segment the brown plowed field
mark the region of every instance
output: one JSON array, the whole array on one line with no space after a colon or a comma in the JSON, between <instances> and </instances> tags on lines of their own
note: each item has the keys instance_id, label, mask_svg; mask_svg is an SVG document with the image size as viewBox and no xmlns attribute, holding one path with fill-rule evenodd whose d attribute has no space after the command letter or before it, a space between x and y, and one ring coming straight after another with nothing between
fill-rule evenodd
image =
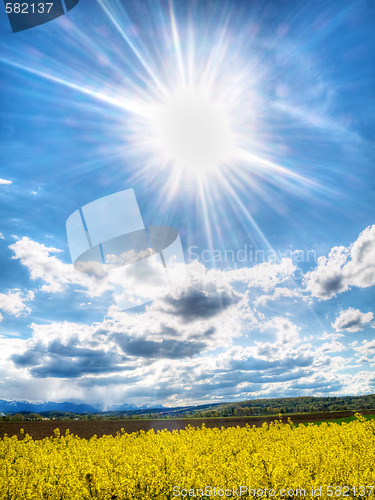
<instances>
[{"instance_id":1,"label":"brown plowed field","mask_svg":"<svg viewBox=\"0 0 375 500\"><path fill-rule=\"evenodd\" d=\"M199 427L204 423L206 427L228 427L237 426L244 427L246 424L260 426L265 422L269 422L273 421L278 417L270 416L254 416L252 417L197 418L183 419L136 420L90 421L46 421L0 422L0 437L3 437L5 433L9 436L18 435L21 428L35 439L41 439L53 435L54 429L59 428L61 434L65 434L66 429L69 429L70 433L85 438L89 438L96 434L99 437L103 435L114 435L123 428L128 433L136 432L142 430L146 431L151 429L158 430L166 429L169 431L183 429L187 426ZM342 411L338 412L324 412L305 414L297 414L289 415L294 424L320 421L348 417L353 415L354 411ZM363 415L374 414L374 410L364 410L360 412ZM287 420L288 415L283 415L283 421Z\"/></svg>"}]
</instances>

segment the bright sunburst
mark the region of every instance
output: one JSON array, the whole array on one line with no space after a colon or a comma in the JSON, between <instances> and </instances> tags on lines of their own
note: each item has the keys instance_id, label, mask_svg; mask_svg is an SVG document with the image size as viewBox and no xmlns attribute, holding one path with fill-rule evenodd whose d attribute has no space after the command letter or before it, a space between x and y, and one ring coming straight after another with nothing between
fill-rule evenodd
<instances>
[{"instance_id":1,"label":"bright sunburst","mask_svg":"<svg viewBox=\"0 0 375 500\"><path fill-rule=\"evenodd\" d=\"M127 12L123 2L97 0L106 21L116 35L110 39L94 39L75 26L72 44L83 49L92 59L87 68L82 68L80 52L61 69L57 60L46 59L31 67L24 62L20 63L18 54L4 62L39 79L43 79L72 94L78 106L95 109L97 120L90 133L90 144L100 144L99 159L94 149L91 157L72 171L74 176L79 171L95 171L101 161L118 165L118 184L126 178L128 187L140 185L150 189L158 200L154 207L163 214L172 213L175 203L168 203L182 192L188 193L183 219L203 223L209 246L216 235L223 241L220 222L232 226L234 221L248 233L255 234L258 244L269 246L267 239L256 222L248 200L260 199L282 213L283 207L275 204L274 190L283 190L302 197L311 196L315 190L321 193L322 189L308 174L301 176L288 155L288 165L283 165L283 145L273 131L272 125L279 109L302 118L306 115L299 107L298 96L288 96L288 89L278 84L278 73L297 72L302 80L304 59L298 58L299 69L290 54L296 48L270 46L262 40L255 42L256 26L244 24L240 13L228 2L225 9L218 9L213 13L198 9L193 3L183 9L177 1L148 3L146 18L141 6L137 12ZM83 123L82 130L90 130ZM81 98L88 103L80 104Z\"/></svg>"},{"instance_id":2,"label":"bright sunburst","mask_svg":"<svg viewBox=\"0 0 375 500\"><path fill-rule=\"evenodd\" d=\"M155 140L155 146L165 158L171 162L172 168L176 168L179 173L196 176L204 176L208 174L214 174L223 162L229 161L235 157L234 140L229 121L225 111L225 106L218 102L214 102L207 93L200 92L190 89L183 89L162 105L156 106L150 114L151 127Z\"/></svg>"},{"instance_id":3,"label":"bright sunburst","mask_svg":"<svg viewBox=\"0 0 375 500\"><path fill-rule=\"evenodd\" d=\"M256 222L250 210L243 202L243 195L253 192L267 203L275 204L262 189L267 184L296 193L311 195L313 190L320 188L315 182L274 160L278 156L273 144L274 138L268 136L266 122L274 119L264 91L263 78L271 80L274 69L263 58L270 48L265 46L263 52L250 46L248 32L237 31L237 27L242 26L240 13L229 7L211 16L208 25L202 12L202 18L192 16L194 9L187 9L181 22L181 11L176 13L177 4L169 0L167 10L156 4L148 25L157 24L157 45L152 52L135 37L130 19L122 6L114 4L112 8L100 0L100 4L134 55L140 68L132 82L133 100L126 98L126 105L133 114L132 124L127 133L131 153L140 166L132 176L134 182L147 183L158 189L161 208L178 193L188 188L193 205L204 225L208 246L212 246L214 230L222 241L219 221L235 217L246 232L250 230L259 244L271 248L266 236ZM136 82L142 74L138 90ZM155 45L155 40L149 40L150 45Z\"/></svg>"}]
</instances>

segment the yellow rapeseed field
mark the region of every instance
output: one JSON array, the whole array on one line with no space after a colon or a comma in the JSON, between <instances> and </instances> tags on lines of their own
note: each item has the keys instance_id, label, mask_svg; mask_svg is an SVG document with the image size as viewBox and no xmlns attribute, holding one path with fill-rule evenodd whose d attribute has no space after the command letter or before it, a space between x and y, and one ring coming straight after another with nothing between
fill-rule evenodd
<instances>
[{"instance_id":1,"label":"yellow rapeseed field","mask_svg":"<svg viewBox=\"0 0 375 500\"><path fill-rule=\"evenodd\" d=\"M152 431L126 434L122 431L115 436L94 437L88 440L68 434L62 437L56 429L54 437L36 441L26 434L23 439L6 436L0 440L0 499L36 499L67 500L102 499L122 500L129 499L154 500L158 499L271 498L375 498L373 487L375 483L375 421L367 421L357 413L357 420L349 423L324 423L320 425L296 426L278 421L261 427L201 428L188 427L179 431Z\"/></svg>"}]
</instances>

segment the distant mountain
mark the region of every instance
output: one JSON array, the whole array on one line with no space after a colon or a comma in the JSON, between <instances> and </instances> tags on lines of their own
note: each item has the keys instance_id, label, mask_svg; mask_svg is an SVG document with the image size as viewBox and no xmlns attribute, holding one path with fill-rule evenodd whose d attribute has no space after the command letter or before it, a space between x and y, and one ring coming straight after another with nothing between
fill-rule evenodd
<instances>
[{"instance_id":1,"label":"distant mountain","mask_svg":"<svg viewBox=\"0 0 375 500\"><path fill-rule=\"evenodd\" d=\"M111 412L126 411L139 410L140 408L139 406L131 404L127 404L125 402L124 404L112 405L109 407L108 407L107 411Z\"/></svg>"},{"instance_id":2,"label":"distant mountain","mask_svg":"<svg viewBox=\"0 0 375 500\"><path fill-rule=\"evenodd\" d=\"M90 413L98 413L103 411L103 408L99 405L95 407L91 405L83 403L67 402L57 403L59 402L37 402L33 403L26 401L9 401L0 399L0 413L8 414L10 413L27 412L38 413L54 411L77 413L77 414ZM143 410L151 409L154 411L165 409L162 405L153 406L149 405L138 406L133 404L125 404L114 405L110 406L106 411L111 412L137 412Z\"/></svg>"},{"instance_id":3,"label":"distant mountain","mask_svg":"<svg viewBox=\"0 0 375 500\"><path fill-rule=\"evenodd\" d=\"M158 406L152 405L146 405L140 406L124 403L126 404L114 405L110 406L107 411L113 412L132 411L142 410L149 409L155 410L162 409L160 410L165 409L165 407L161 405L156 405Z\"/></svg>"},{"instance_id":4,"label":"distant mountain","mask_svg":"<svg viewBox=\"0 0 375 500\"><path fill-rule=\"evenodd\" d=\"M96 413L101 410L90 405L83 403L64 402L60 403L54 402L39 402L33 403L26 401L9 401L0 399L0 413L9 414L7 413L29 412L38 413L52 411L68 412L80 414L83 413Z\"/></svg>"}]
</instances>

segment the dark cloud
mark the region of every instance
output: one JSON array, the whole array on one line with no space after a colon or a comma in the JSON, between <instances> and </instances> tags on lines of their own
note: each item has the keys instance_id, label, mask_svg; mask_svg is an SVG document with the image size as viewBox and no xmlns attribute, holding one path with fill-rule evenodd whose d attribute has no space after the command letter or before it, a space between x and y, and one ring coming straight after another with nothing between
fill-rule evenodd
<instances>
[{"instance_id":1,"label":"dark cloud","mask_svg":"<svg viewBox=\"0 0 375 500\"><path fill-rule=\"evenodd\" d=\"M293 384L292 389L297 391L306 390L314 390L320 393L332 393L337 392L343 390L344 384L337 380L327 380L320 378L316 380L311 382L304 382L304 381Z\"/></svg>"},{"instance_id":2,"label":"dark cloud","mask_svg":"<svg viewBox=\"0 0 375 500\"><path fill-rule=\"evenodd\" d=\"M273 374L280 374L298 367L305 367L312 366L314 360L313 356L301 356L294 358L286 358L274 361L269 361L251 357L239 360L233 360L231 363L231 369L245 371L259 371L270 372Z\"/></svg>"},{"instance_id":3,"label":"dark cloud","mask_svg":"<svg viewBox=\"0 0 375 500\"><path fill-rule=\"evenodd\" d=\"M43 355L46 349L39 345L35 345L27 349L24 353L20 354L15 354L11 356L11 360L13 361L15 365L22 368L23 367L34 366L39 364L43 358Z\"/></svg>"},{"instance_id":4,"label":"dark cloud","mask_svg":"<svg viewBox=\"0 0 375 500\"><path fill-rule=\"evenodd\" d=\"M218 290L213 291L209 290L191 288L177 297L172 295L166 296L161 302L161 311L178 316L183 322L209 319L221 313L231 306L236 304L241 300L241 296L231 288L222 291Z\"/></svg>"},{"instance_id":5,"label":"dark cloud","mask_svg":"<svg viewBox=\"0 0 375 500\"><path fill-rule=\"evenodd\" d=\"M325 277L321 277L316 280L316 286L320 286L320 296L323 298L329 298L343 291L345 291L347 286L342 275L338 274L334 276Z\"/></svg>"},{"instance_id":6,"label":"dark cloud","mask_svg":"<svg viewBox=\"0 0 375 500\"><path fill-rule=\"evenodd\" d=\"M153 341L142 338L133 338L130 336L119 333L115 333L112 337L115 342L120 346L124 353L133 356L148 358L165 358L176 359L190 357L201 352L207 345L203 342L180 341L172 339L167 339L160 341Z\"/></svg>"},{"instance_id":7,"label":"dark cloud","mask_svg":"<svg viewBox=\"0 0 375 500\"><path fill-rule=\"evenodd\" d=\"M14 354L11 359L17 367L31 367L30 372L33 376L38 377L74 378L89 374L107 373L119 371L125 369L123 364L130 359L115 352L107 352L100 349L95 349L79 347L74 345L74 337L66 345L56 339L46 345L38 344L31 346L22 354Z\"/></svg>"},{"instance_id":8,"label":"dark cloud","mask_svg":"<svg viewBox=\"0 0 375 500\"><path fill-rule=\"evenodd\" d=\"M205 383L200 383L195 386L198 391L218 391L227 388L233 388L233 391L239 384L243 384L245 383L254 385L259 384L286 382L306 377L311 374L307 371L301 370L285 372L286 371L276 370L278 371L266 372L261 372L257 371L251 372L244 372L240 371L230 372L224 372L214 377L206 376L207 380ZM240 391L244 391L243 387Z\"/></svg>"},{"instance_id":9,"label":"dark cloud","mask_svg":"<svg viewBox=\"0 0 375 500\"><path fill-rule=\"evenodd\" d=\"M114 354L110 352L98 352L94 355L70 358L61 358L60 356L54 355L48 357L42 365L35 367L30 370L31 374L35 377L45 378L49 377L62 378L76 378L88 374L98 374L109 373L122 370L123 368L120 363L124 361L120 356L114 356Z\"/></svg>"},{"instance_id":10,"label":"dark cloud","mask_svg":"<svg viewBox=\"0 0 375 500\"><path fill-rule=\"evenodd\" d=\"M56 354L57 356L68 357L88 357L92 358L99 357L103 354L101 350L89 348L78 347L74 344L78 339L70 339L68 343L64 344L58 340L54 340L48 344L47 352L51 354Z\"/></svg>"}]
</instances>

